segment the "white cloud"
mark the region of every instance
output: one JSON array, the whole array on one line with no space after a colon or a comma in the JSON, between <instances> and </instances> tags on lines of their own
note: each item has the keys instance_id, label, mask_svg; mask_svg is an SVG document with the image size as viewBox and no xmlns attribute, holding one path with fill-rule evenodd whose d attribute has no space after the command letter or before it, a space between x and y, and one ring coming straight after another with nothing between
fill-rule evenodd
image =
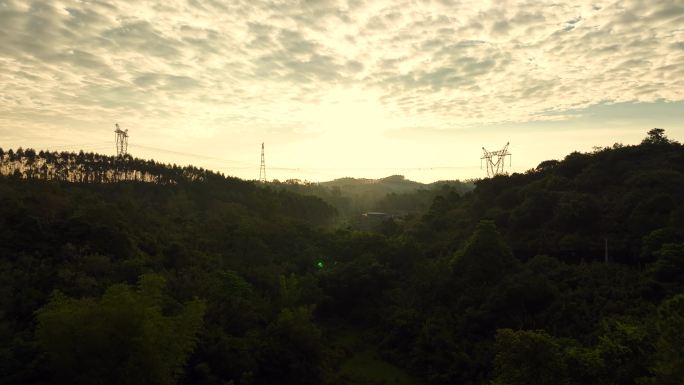
<instances>
[{"instance_id":1,"label":"white cloud","mask_svg":"<svg viewBox=\"0 0 684 385\"><path fill-rule=\"evenodd\" d=\"M28 135L46 124L84 130L96 124L126 119L137 127L174 132L175 136L241 133L251 130L264 134L303 135L346 129L340 122L363 126L363 118L349 116L356 109L372 118L362 132L379 134L385 130L418 127L449 129L477 124L545 120L567 111L605 102L684 100L684 7L679 0L574 1L561 4L551 1L405 0L364 1L310 0L249 0L233 1L205 0L129 1L73 0L0 0L0 114L4 127L26 126Z\"/></svg>"}]
</instances>

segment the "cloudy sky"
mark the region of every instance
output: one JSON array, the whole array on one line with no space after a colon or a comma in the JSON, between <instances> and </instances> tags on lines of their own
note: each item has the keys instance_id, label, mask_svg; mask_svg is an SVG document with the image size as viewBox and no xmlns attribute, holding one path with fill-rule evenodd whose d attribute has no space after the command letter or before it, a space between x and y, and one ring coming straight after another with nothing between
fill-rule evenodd
<instances>
[{"instance_id":1,"label":"cloudy sky","mask_svg":"<svg viewBox=\"0 0 684 385\"><path fill-rule=\"evenodd\" d=\"M51 0L0 0L0 148L88 149L114 154L114 122L130 130L130 152L136 156L183 164L191 163L248 179L258 177L261 142L265 142L268 178L322 180L343 176L374 177L398 174L423 181L483 176L479 161L483 146L492 151L511 141L512 171L524 171L547 159L561 158L573 150L588 151L594 146L638 143L650 127L664 127L669 137L684 141L684 3L680 0L576 1L362 0L171 0L157 1Z\"/></svg>"}]
</instances>

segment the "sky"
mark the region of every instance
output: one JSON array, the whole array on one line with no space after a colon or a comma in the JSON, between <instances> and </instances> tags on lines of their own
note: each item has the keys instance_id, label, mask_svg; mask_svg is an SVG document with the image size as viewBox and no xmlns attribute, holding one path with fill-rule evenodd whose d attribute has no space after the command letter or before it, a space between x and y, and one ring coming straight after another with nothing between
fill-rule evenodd
<instances>
[{"instance_id":1,"label":"sky","mask_svg":"<svg viewBox=\"0 0 684 385\"><path fill-rule=\"evenodd\" d=\"M0 147L95 151L115 155L114 123L129 131L129 151L133 156L180 164L193 164L245 179L258 179L261 143L265 143L267 179L323 181L345 176L375 178L398 174L423 182L484 177L487 173L480 168L482 149L498 150L510 141L510 172L523 172L548 159L560 159L572 151L591 151L594 146L638 143L650 128L662 127L670 138L684 142L684 3L680 0L573 1L399 0L166 0L162 1L44 0L0 0Z\"/></svg>"}]
</instances>

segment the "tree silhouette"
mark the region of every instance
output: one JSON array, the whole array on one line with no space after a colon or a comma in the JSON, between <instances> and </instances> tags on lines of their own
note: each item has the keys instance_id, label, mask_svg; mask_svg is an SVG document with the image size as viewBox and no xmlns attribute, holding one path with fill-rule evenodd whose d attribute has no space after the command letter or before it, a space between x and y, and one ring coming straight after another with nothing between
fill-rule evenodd
<instances>
[{"instance_id":1,"label":"tree silhouette","mask_svg":"<svg viewBox=\"0 0 684 385\"><path fill-rule=\"evenodd\" d=\"M653 128L647 132L647 137L642 140L642 144L666 144L671 143L665 134L665 130L661 128Z\"/></svg>"}]
</instances>

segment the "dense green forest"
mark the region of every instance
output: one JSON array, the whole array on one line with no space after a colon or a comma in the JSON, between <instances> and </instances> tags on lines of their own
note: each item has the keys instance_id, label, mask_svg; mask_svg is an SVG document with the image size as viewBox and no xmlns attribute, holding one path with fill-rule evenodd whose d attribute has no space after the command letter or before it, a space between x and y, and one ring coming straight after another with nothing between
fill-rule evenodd
<instances>
[{"instance_id":1,"label":"dense green forest","mask_svg":"<svg viewBox=\"0 0 684 385\"><path fill-rule=\"evenodd\" d=\"M684 194L684 146L667 138L662 130L653 129L639 146L616 145L589 153L573 153L558 161L545 161L531 171L476 181L474 191L438 190L425 212L401 221L389 220L372 233L331 226L339 212L320 198L226 177L209 171L93 154L40 153L30 150L0 152L0 354L0 384L278 384L681 385L684 374Z\"/></svg>"}]
</instances>

